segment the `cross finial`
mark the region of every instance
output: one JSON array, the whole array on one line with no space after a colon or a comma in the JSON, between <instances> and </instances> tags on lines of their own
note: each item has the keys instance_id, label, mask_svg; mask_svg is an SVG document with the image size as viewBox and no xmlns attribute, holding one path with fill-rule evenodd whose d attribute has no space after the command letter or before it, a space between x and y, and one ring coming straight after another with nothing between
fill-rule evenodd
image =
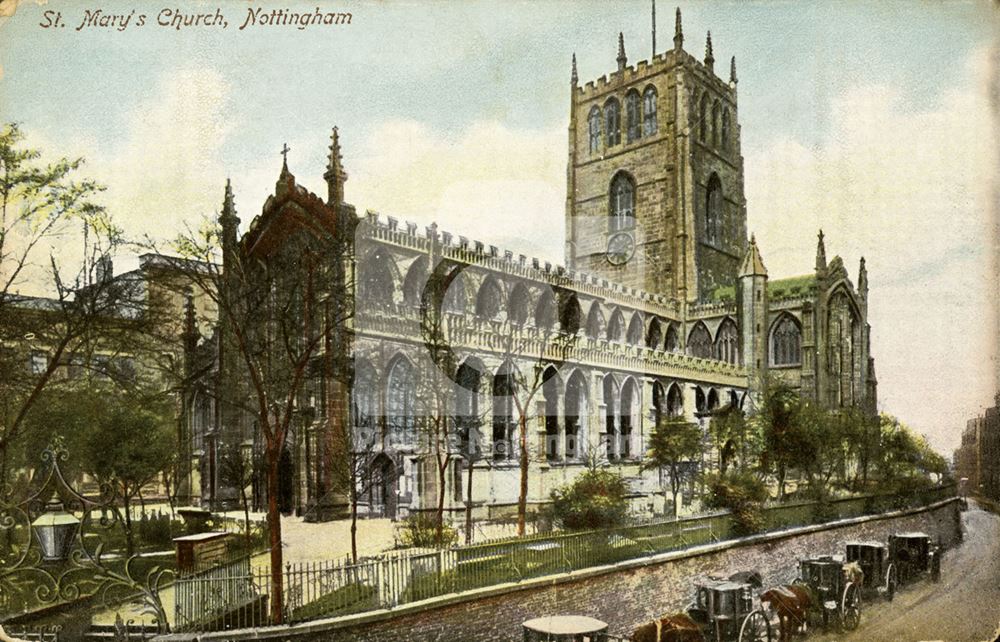
<instances>
[{"instance_id":1,"label":"cross finial","mask_svg":"<svg viewBox=\"0 0 1000 642\"><path fill-rule=\"evenodd\" d=\"M287 155L290 150L290 149L287 145L287 143L284 143L282 149L280 153L282 154L283 158L283 164L287 166Z\"/></svg>"}]
</instances>

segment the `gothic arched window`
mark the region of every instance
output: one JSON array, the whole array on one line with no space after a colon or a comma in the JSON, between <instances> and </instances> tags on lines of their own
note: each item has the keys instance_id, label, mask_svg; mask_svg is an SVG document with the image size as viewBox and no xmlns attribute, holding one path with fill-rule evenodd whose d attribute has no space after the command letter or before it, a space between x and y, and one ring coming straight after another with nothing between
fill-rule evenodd
<instances>
[{"instance_id":1,"label":"gothic arched window","mask_svg":"<svg viewBox=\"0 0 1000 642\"><path fill-rule=\"evenodd\" d=\"M683 416L683 396L678 384L671 385L667 395L667 411L669 416L674 417Z\"/></svg>"},{"instance_id":2,"label":"gothic arched window","mask_svg":"<svg viewBox=\"0 0 1000 642\"><path fill-rule=\"evenodd\" d=\"M404 357L400 357L394 362L387 377L386 400L387 423L391 437L395 440L397 445L403 443L409 444L414 441L416 429L416 376L414 367L411 362Z\"/></svg>"},{"instance_id":3,"label":"gothic arched window","mask_svg":"<svg viewBox=\"0 0 1000 642\"><path fill-rule=\"evenodd\" d=\"M617 145L621 142L621 129L620 104L616 98L610 98L605 104L604 108L605 136L605 144L609 147Z\"/></svg>"},{"instance_id":4,"label":"gothic arched window","mask_svg":"<svg viewBox=\"0 0 1000 642\"><path fill-rule=\"evenodd\" d=\"M655 87L650 86L645 89L643 96L643 136L650 136L657 133L657 93Z\"/></svg>"},{"instance_id":5,"label":"gothic arched window","mask_svg":"<svg viewBox=\"0 0 1000 642\"><path fill-rule=\"evenodd\" d=\"M509 320L518 325L523 325L528 318L529 312L530 297L527 289L523 284L519 283L512 288L508 303L508 316Z\"/></svg>"},{"instance_id":6,"label":"gothic arched window","mask_svg":"<svg viewBox=\"0 0 1000 642\"><path fill-rule=\"evenodd\" d=\"M639 398L638 389L634 379L628 378L621 389L619 431L617 447L617 455L621 458L627 458L631 456L631 438L633 426L637 418L636 414Z\"/></svg>"},{"instance_id":7,"label":"gothic arched window","mask_svg":"<svg viewBox=\"0 0 1000 642\"><path fill-rule=\"evenodd\" d=\"M607 340L612 341L621 342L624 337L624 320L623 315L620 310L615 309L608 324L607 335Z\"/></svg>"},{"instance_id":8,"label":"gothic arched window","mask_svg":"<svg viewBox=\"0 0 1000 642\"><path fill-rule=\"evenodd\" d=\"M634 227L635 221L635 187L632 178L624 172L620 172L613 178L610 189L609 226L610 231L617 231Z\"/></svg>"},{"instance_id":9,"label":"gothic arched window","mask_svg":"<svg viewBox=\"0 0 1000 642\"><path fill-rule=\"evenodd\" d=\"M577 298L575 294L570 294L563 303L560 315L560 327L563 333L573 335L577 333L581 326L582 311Z\"/></svg>"},{"instance_id":10,"label":"gothic arched window","mask_svg":"<svg viewBox=\"0 0 1000 642\"><path fill-rule=\"evenodd\" d=\"M540 296L535 312L535 323L536 327L548 330L555 324L556 318L556 308L551 290L545 290Z\"/></svg>"},{"instance_id":11,"label":"gothic arched window","mask_svg":"<svg viewBox=\"0 0 1000 642\"><path fill-rule=\"evenodd\" d=\"M703 322L698 322L690 332L687 343L687 353L691 356L708 359L712 358L713 344L711 336Z\"/></svg>"},{"instance_id":12,"label":"gothic arched window","mask_svg":"<svg viewBox=\"0 0 1000 642\"><path fill-rule=\"evenodd\" d=\"M730 113L728 107L723 110L722 115L721 140L722 148L726 150L730 149Z\"/></svg>"},{"instance_id":13,"label":"gothic arched window","mask_svg":"<svg viewBox=\"0 0 1000 642\"><path fill-rule=\"evenodd\" d=\"M506 364L498 370L493 379L492 389L493 397L493 459L498 460L512 459L514 455L514 433L516 426L514 411L513 395L515 391L514 375L510 364Z\"/></svg>"},{"instance_id":14,"label":"gothic arched window","mask_svg":"<svg viewBox=\"0 0 1000 642\"><path fill-rule=\"evenodd\" d=\"M726 318L718 329L715 345L716 358L727 363L735 364L739 361L738 348L738 334L736 324L731 318Z\"/></svg>"},{"instance_id":15,"label":"gothic arched window","mask_svg":"<svg viewBox=\"0 0 1000 642\"><path fill-rule=\"evenodd\" d=\"M442 308L444 312L455 314L464 314L466 307L466 296L464 279L461 273L455 275L448 286L443 298L442 304Z\"/></svg>"},{"instance_id":16,"label":"gothic arched window","mask_svg":"<svg viewBox=\"0 0 1000 642\"><path fill-rule=\"evenodd\" d=\"M712 142L713 146L717 147L719 142L721 107L719 101L715 101L712 110Z\"/></svg>"},{"instance_id":17,"label":"gothic arched window","mask_svg":"<svg viewBox=\"0 0 1000 642\"><path fill-rule=\"evenodd\" d=\"M477 297L476 306L476 312L477 316L487 319L493 319L499 316L502 306L503 293L501 287L493 277L487 277L483 282Z\"/></svg>"},{"instance_id":18,"label":"gothic arched window","mask_svg":"<svg viewBox=\"0 0 1000 642\"><path fill-rule=\"evenodd\" d=\"M721 182L717 174L713 173L709 179L706 191L705 220L705 241L712 244L718 244L720 240L720 232L722 224L721 220L722 216L722 191Z\"/></svg>"},{"instance_id":19,"label":"gothic arched window","mask_svg":"<svg viewBox=\"0 0 1000 642\"><path fill-rule=\"evenodd\" d=\"M359 293L364 301L377 307L390 307L394 301L395 290L394 275L396 271L396 267L387 251L381 247L377 247L370 252L358 267Z\"/></svg>"},{"instance_id":20,"label":"gothic arched window","mask_svg":"<svg viewBox=\"0 0 1000 642\"><path fill-rule=\"evenodd\" d=\"M359 444L368 445L374 440L378 413L377 390L377 381L374 369L367 361L362 360L357 363L355 368L354 383L351 393L354 424Z\"/></svg>"},{"instance_id":21,"label":"gothic arched window","mask_svg":"<svg viewBox=\"0 0 1000 642\"><path fill-rule=\"evenodd\" d=\"M413 262L407 272L403 287L403 300L407 305L416 306L420 304L424 289L428 278L427 271L427 258L423 256Z\"/></svg>"},{"instance_id":22,"label":"gothic arched window","mask_svg":"<svg viewBox=\"0 0 1000 642\"><path fill-rule=\"evenodd\" d=\"M594 339L600 338L605 325L604 317L599 304L595 302L592 305L588 317L586 327L586 334L589 338Z\"/></svg>"},{"instance_id":23,"label":"gothic arched window","mask_svg":"<svg viewBox=\"0 0 1000 642\"><path fill-rule=\"evenodd\" d=\"M609 460L613 460L617 458L616 450L616 446L619 440L619 426L616 408L619 396L619 392L618 387L612 375L608 374L603 380L603 395L605 430L606 440L606 455Z\"/></svg>"},{"instance_id":24,"label":"gothic arched window","mask_svg":"<svg viewBox=\"0 0 1000 642\"><path fill-rule=\"evenodd\" d=\"M467 362L461 365L456 373L455 406L456 423L461 443L461 450L463 454L474 455L478 453L480 449L478 437L479 413L479 394L481 383L481 370Z\"/></svg>"},{"instance_id":25,"label":"gothic arched window","mask_svg":"<svg viewBox=\"0 0 1000 642\"><path fill-rule=\"evenodd\" d=\"M797 365L801 363L801 332L797 323L792 317L785 314L774 327L771 337L771 365L776 366Z\"/></svg>"},{"instance_id":26,"label":"gothic arched window","mask_svg":"<svg viewBox=\"0 0 1000 642\"><path fill-rule=\"evenodd\" d=\"M664 346L666 351L671 352L676 352L679 348L679 338L676 326L672 323L667 327L665 342Z\"/></svg>"},{"instance_id":27,"label":"gothic arched window","mask_svg":"<svg viewBox=\"0 0 1000 642\"><path fill-rule=\"evenodd\" d=\"M701 97L698 114L699 119L698 123L699 127L699 140L704 143L707 139L708 129L708 96L706 92Z\"/></svg>"},{"instance_id":28,"label":"gothic arched window","mask_svg":"<svg viewBox=\"0 0 1000 642\"><path fill-rule=\"evenodd\" d=\"M589 128L589 150L591 154L598 152L600 148L601 134L601 111L599 107L595 106L590 110L588 118Z\"/></svg>"},{"instance_id":29,"label":"gothic arched window","mask_svg":"<svg viewBox=\"0 0 1000 642\"><path fill-rule=\"evenodd\" d=\"M638 92L633 89L627 93L625 99L626 121L626 138L627 142L632 142L640 138L641 134L641 126L640 97Z\"/></svg>"},{"instance_id":30,"label":"gothic arched window","mask_svg":"<svg viewBox=\"0 0 1000 642\"><path fill-rule=\"evenodd\" d=\"M587 386L585 378L579 371L575 371L567 382L565 398L565 455L567 459L576 459L582 455L582 447L583 441L586 437L587 421L588 417Z\"/></svg>"},{"instance_id":31,"label":"gothic arched window","mask_svg":"<svg viewBox=\"0 0 1000 642\"><path fill-rule=\"evenodd\" d=\"M626 343L633 345L641 345L643 340L643 324L642 319L639 313L635 313L630 321L626 336Z\"/></svg>"}]
</instances>

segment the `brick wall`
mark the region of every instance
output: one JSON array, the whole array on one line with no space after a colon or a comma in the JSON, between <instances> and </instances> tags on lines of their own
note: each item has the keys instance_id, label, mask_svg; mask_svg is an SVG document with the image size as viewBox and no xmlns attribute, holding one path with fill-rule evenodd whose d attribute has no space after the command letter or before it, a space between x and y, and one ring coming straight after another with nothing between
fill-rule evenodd
<instances>
[{"instance_id":1,"label":"brick wall","mask_svg":"<svg viewBox=\"0 0 1000 642\"><path fill-rule=\"evenodd\" d=\"M826 553L843 553L846 541L858 539L885 541L892 532L922 530L949 547L961 539L958 502L952 501L928 510L907 513L891 518L866 519L838 527L797 529L794 536L759 536L740 543L708 546L656 557L643 563L623 563L612 569L571 573L526 582L516 587L494 587L476 592L474 598L449 596L397 609L391 619L384 612L314 623L300 628L282 630L271 637L264 631L249 633L245 639L347 642L387 642L405 639L409 642L520 640L520 622L547 614L585 614L610 623L610 632L626 636L638 625L662 615L682 610L692 599L693 582L709 574L726 575L743 570L756 570L763 574L765 587L795 579L797 558ZM218 635L220 639L244 639L233 632ZM943 558L943 572L948 574L948 554ZM199 640L217 639L212 635L201 635Z\"/></svg>"}]
</instances>

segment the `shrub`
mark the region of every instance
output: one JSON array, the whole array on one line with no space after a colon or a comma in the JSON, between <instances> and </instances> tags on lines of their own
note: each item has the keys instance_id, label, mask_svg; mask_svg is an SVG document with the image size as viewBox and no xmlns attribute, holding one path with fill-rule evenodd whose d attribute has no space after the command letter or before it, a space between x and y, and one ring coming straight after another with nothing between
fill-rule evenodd
<instances>
[{"instance_id":1,"label":"shrub","mask_svg":"<svg viewBox=\"0 0 1000 642\"><path fill-rule=\"evenodd\" d=\"M589 469L570 484L552 491L551 496L553 503L552 508L554 517L565 529L592 529L616 527L624 523L628 513L628 486L621 474L605 469Z\"/></svg>"},{"instance_id":2,"label":"shrub","mask_svg":"<svg viewBox=\"0 0 1000 642\"><path fill-rule=\"evenodd\" d=\"M458 534L456 530L446 523L442 527L441 534L439 539L436 519L433 514L417 513L410 515L403 523L401 535L401 543L406 547L442 547L449 546L457 542Z\"/></svg>"},{"instance_id":3,"label":"shrub","mask_svg":"<svg viewBox=\"0 0 1000 642\"><path fill-rule=\"evenodd\" d=\"M748 535L762 531L765 525L762 507L768 496L767 489L763 482L750 473L735 472L724 475L709 474L706 479L707 495L704 501L708 508L727 509L731 512L734 522L734 535Z\"/></svg>"}]
</instances>

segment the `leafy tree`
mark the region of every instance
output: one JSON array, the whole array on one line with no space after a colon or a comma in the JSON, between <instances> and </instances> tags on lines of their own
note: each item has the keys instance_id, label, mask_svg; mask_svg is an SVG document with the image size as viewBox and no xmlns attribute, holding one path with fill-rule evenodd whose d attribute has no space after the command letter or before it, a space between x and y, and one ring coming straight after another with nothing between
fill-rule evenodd
<instances>
[{"instance_id":1,"label":"leafy tree","mask_svg":"<svg viewBox=\"0 0 1000 642\"><path fill-rule=\"evenodd\" d=\"M735 530L738 535L748 535L761 531L764 526L763 515L761 511L764 502L768 496L767 489L762 481L750 473L731 473L725 474L710 474L706 476L706 486L708 490L705 500L706 506L710 508L724 508L730 510L735 523Z\"/></svg>"},{"instance_id":2,"label":"leafy tree","mask_svg":"<svg viewBox=\"0 0 1000 642\"><path fill-rule=\"evenodd\" d=\"M553 509L554 516L566 529L586 529L609 528L623 524L628 514L628 485L620 474L612 470L600 468L588 468L570 484L552 491Z\"/></svg>"},{"instance_id":3,"label":"leafy tree","mask_svg":"<svg viewBox=\"0 0 1000 642\"><path fill-rule=\"evenodd\" d=\"M661 416L649 439L647 460L644 465L645 469L668 468L670 475L670 483L675 516L679 514L679 496L687 471L685 463L695 459L701 454L701 430L696 423L686 421L681 417L671 417Z\"/></svg>"},{"instance_id":4,"label":"leafy tree","mask_svg":"<svg viewBox=\"0 0 1000 642\"><path fill-rule=\"evenodd\" d=\"M762 469L774 471L778 481L780 498L785 498L785 484L788 472L791 468L806 468L811 465L815 455L816 441L809 431L809 427L803 423L802 401L797 391L784 383L768 382L763 394L763 403L755 418L759 425L764 441L764 449L761 456Z\"/></svg>"},{"instance_id":5,"label":"leafy tree","mask_svg":"<svg viewBox=\"0 0 1000 642\"><path fill-rule=\"evenodd\" d=\"M101 394L98 400L88 405L90 428L84 439L85 456L83 467L99 481L113 486L122 499L124 512L123 526L126 539L128 556L134 552L134 543L131 514L132 503L144 486L155 480L170 462L175 450L173 412L170 400L156 392L127 392L110 389Z\"/></svg>"}]
</instances>

